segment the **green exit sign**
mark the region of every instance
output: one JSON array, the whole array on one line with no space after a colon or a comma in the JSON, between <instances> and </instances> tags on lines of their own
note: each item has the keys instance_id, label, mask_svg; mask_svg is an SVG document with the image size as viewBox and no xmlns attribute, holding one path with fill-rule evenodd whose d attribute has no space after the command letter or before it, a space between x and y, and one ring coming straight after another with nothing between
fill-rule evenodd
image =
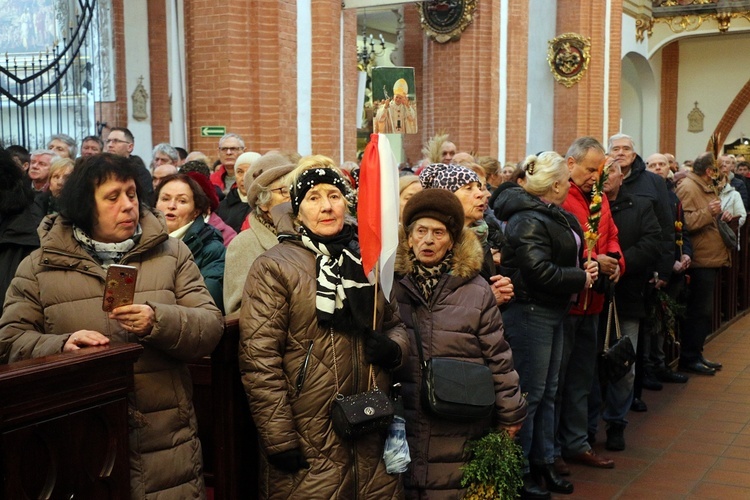
<instances>
[{"instance_id":1,"label":"green exit sign","mask_svg":"<svg viewBox=\"0 0 750 500\"><path fill-rule=\"evenodd\" d=\"M206 137L220 137L226 134L226 126L201 126L201 136Z\"/></svg>"}]
</instances>

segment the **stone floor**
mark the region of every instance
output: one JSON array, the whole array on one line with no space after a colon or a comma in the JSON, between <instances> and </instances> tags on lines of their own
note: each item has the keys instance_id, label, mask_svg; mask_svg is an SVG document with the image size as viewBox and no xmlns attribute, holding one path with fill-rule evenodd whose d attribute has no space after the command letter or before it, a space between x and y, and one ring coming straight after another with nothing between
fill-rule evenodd
<instances>
[{"instance_id":1,"label":"stone floor","mask_svg":"<svg viewBox=\"0 0 750 500\"><path fill-rule=\"evenodd\" d=\"M601 470L570 463L575 491L572 495L553 495L559 499L750 499L750 314L737 320L707 344L704 353L706 358L722 362L725 367L714 376L689 375L691 379L685 384L665 384L663 391L655 392L644 390L642 399L649 405L646 413L628 413L629 424L625 432L627 448L622 452L609 452L604 449L605 431L601 425L594 448L598 453L613 458L617 464L613 470Z\"/></svg>"}]
</instances>

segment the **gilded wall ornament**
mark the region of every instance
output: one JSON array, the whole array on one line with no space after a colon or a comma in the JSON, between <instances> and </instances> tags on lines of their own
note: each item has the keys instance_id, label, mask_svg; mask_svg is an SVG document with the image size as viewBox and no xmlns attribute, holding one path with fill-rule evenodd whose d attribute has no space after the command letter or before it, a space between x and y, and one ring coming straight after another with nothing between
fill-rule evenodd
<instances>
[{"instance_id":1,"label":"gilded wall ornament","mask_svg":"<svg viewBox=\"0 0 750 500\"><path fill-rule=\"evenodd\" d=\"M569 88L581 80L588 67L590 59L590 39L584 37L575 33L565 33L549 41L548 60L549 65L555 79L560 83Z\"/></svg>"},{"instance_id":2,"label":"gilded wall ornament","mask_svg":"<svg viewBox=\"0 0 750 500\"><path fill-rule=\"evenodd\" d=\"M471 23L473 19L473 14L476 8L477 0L430 0L416 4L419 10L421 26L427 36L440 43L459 39L462 33Z\"/></svg>"},{"instance_id":3,"label":"gilded wall ornament","mask_svg":"<svg viewBox=\"0 0 750 500\"><path fill-rule=\"evenodd\" d=\"M698 107L698 102L696 101L694 107L688 115L688 132L694 133L698 133L704 131L704 114Z\"/></svg>"}]
</instances>

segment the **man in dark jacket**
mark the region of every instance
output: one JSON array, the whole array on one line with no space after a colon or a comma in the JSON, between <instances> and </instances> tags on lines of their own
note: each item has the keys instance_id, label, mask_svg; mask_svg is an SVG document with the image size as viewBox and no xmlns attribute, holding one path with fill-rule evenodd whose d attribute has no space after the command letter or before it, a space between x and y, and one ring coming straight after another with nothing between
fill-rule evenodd
<instances>
[{"instance_id":1,"label":"man in dark jacket","mask_svg":"<svg viewBox=\"0 0 750 500\"><path fill-rule=\"evenodd\" d=\"M134 148L134 137L132 133L128 128L122 127L112 127L105 142L107 150L110 153L127 158L137 167L138 173L138 182L142 185L145 199L140 201L152 207L154 203L153 197L154 192L151 175L142 159L136 155L131 155Z\"/></svg>"},{"instance_id":2,"label":"man in dark jacket","mask_svg":"<svg viewBox=\"0 0 750 500\"><path fill-rule=\"evenodd\" d=\"M632 138L624 134L617 134L609 137L608 148L608 154L614 158L620 166L623 176L622 190L628 194L647 199L652 205L661 229L661 242L659 250L660 260L655 268L659 275L654 286L658 289L666 285L672 273L674 237L674 223L669 205L669 198L664 181L657 175L647 171L644 161L635 151L635 146Z\"/></svg>"},{"instance_id":3,"label":"man in dark jacket","mask_svg":"<svg viewBox=\"0 0 750 500\"><path fill-rule=\"evenodd\" d=\"M6 150L0 149L0 315L2 314L4 298L7 289L14 276L19 263L30 253L40 245L37 228L43 217L41 210L34 202L34 194L30 185L25 179L23 173L17 166L12 157Z\"/></svg>"},{"instance_id":4,"label":"man in dark jacket","mask_svg":"<svg viewBox=\"0 0 750 500\"><path fill-rule=\"evenodd\" d=\"M692 258L692 245L687 232L684 228L685 223L682 205L674 190L674 183L668 178L670 161L668 155L654 154L647 159L647 170L656 174L664 179L668 190L670 206L675 227L674 259L672 276L664 290L666 294L675 301L684 289L685 271L689 268ZM642 384L644 388L652 390L662 390L661 382L678 383L685 383L689 379L683 374L674 372L666 365L664 352L665 332L655 315L650 315L653 325L643 338L644 376ZM651 308L657 307L657 299L652 296ZM635 397L639 398L640 394L636 393Z\"/></svg>"},{"instance_id":5,"label":"man in dark jacket","mask_svg":"<svg viewBox=\"0 0 750 500\"><path fill-rule=\"evenodd\" d=\"M646 316L645 295L649 279L660 259L660 239L661 229L650 203L641 197L633 195L622 189L622 172L616 163L610 167L608 179L604 187L604 191L610 203L611 213L618 230L618 235L627 271L614 287L616 303L622 335L629 337L637 350L640 320ZM604 395L604 405L603 417L607 424L607 434L606 449L613 451L621 451L625 449L624 430L627 424L625 417L633 401L635 373L635 366L631 366L630 372L620 380L609 384ZM610 337L610 345L615 342Z\"/></svg>"}]
</instances>

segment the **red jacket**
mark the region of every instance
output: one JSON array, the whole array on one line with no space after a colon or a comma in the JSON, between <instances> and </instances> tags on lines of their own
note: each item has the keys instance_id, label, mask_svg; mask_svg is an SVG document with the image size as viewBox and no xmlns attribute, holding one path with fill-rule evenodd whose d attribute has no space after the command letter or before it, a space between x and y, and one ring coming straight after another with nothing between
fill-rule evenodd
<instances>
[{"instance_id":1,"label":"red jacket","mask_svg":"<svg viewBox=\"0 0 750 500\"><path fill-rule=\"evenodd\" d=\"M602 195L602 202L601 217L598 228L599 238L591 254L591 259L595 260L598 254L616 253L620 255L619 263L621 274L625 272L625 263L618 239L618 231L613 221L607 196ZM589 213L590 197L571 181L571 187L562 207L577 218L582 227L586 232ZM588 290L579 295L578 302L571 308L570 313L578 315L589 314L597 314L602 311L604 302L603 294ZM584 257L589 257L585 241L584 242ZM584 310L584 302L588 305Z\"/></svg>"},{"instance_id":2,"label":"red jacket","mask_svg":"<svg viewBox=\"0 0 750 500\"><path fill-rule=\"evenodd\" d=\"M225 177L227 173L225 168L223 165L219 165L216 169L210 176L210 180L213 185L217 186L224 191L226 190L225 185Z\"/></svg>"}]
</instances>

